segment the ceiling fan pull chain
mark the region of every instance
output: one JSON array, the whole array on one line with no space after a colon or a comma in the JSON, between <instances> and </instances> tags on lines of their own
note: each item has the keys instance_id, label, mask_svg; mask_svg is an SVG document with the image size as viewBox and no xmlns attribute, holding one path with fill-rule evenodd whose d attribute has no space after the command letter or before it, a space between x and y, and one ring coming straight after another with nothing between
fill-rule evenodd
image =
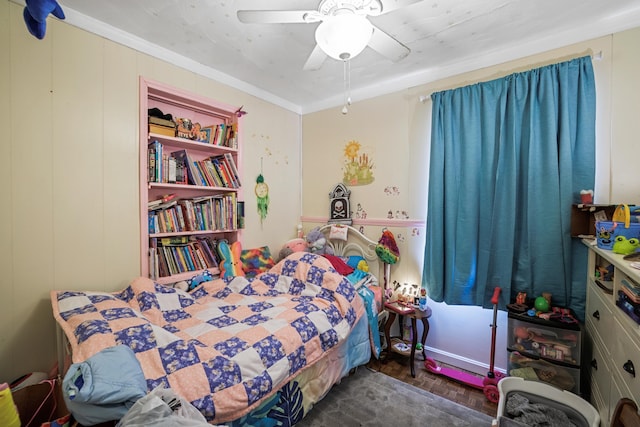
<instances>
[{"instance_id":1,"label":"ceiling fan pull chain","mask_svg":"<svg viewBox=\"0 0 640 427\"><path fill-rule=\"evenodd\" d=\"M348 112L348 108L346 107L350 104L349 93L349 78L347 66L348 59L344 60L343 61L343 67L344 99L342 113L346 115Z\"/></svg>"},{"instance_id":2,"label":"ceiling fan pull chain","mask_svg":"<svg viewBox=\"0 0 640 427\"><path fill-rule=\"evenodd\" d=\"M352 102L351 97L351 90L350 77L351 71L350 62L350 58L346 61L348 62L347 67L348 68L347 73L348 86L347 95L347 105L351 105Z\"/></svg>"}]
</instances>

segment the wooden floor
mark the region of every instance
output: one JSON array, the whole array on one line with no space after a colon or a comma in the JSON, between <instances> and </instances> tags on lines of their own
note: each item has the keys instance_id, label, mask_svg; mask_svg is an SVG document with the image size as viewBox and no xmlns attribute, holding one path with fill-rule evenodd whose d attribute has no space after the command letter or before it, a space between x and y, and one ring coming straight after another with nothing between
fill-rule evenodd
<instances>
[{"instance_id":1,"label":"wooden floor","mask_svg":"<svg viewBox=\"0 0 640 427\"><path fill-rule=\"evenodd\" d=\"M368 364L370 368L384 373L397 379L442 397L491 416L495 418L497 410L497 404L489 402L481 390L451 380L444 376L434 374L427 371L424 367L424 362L416 355L415 365L416 377L412 379L409 364L409 358L394 354L385 362L380 362L374 359Z\"/></svg>"}]
</instances>

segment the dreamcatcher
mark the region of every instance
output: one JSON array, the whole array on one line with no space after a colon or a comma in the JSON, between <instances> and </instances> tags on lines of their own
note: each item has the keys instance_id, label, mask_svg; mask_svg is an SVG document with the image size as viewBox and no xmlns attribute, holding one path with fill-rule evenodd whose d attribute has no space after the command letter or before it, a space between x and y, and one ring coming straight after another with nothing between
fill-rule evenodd
<instances>
[{"instance_id":1,"label":"dreamcatcher","mask_svg":"<svg viewBox=\"0 0 640 427\"><path fill-rule=\"evenodd\" d=\"M268 212L269 200L269 188L264 179L262 172L262 158L261 161L261 171L256 180L255 192L257 199L257 210L261 220L261 224L266 217Z\"/></svg>"}]
</instances>

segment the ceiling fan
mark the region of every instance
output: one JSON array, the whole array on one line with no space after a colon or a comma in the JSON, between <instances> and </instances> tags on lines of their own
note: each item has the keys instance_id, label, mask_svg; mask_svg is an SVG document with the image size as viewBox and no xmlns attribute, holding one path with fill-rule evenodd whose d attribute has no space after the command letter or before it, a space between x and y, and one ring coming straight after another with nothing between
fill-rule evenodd
<instances>
[{"instance_id":1,"label":"ceiling fan","mask_svg":"<svg viewBox=\"0 0 640 427\"><path fill-rule=\"evenodd\" d=\"M317 44L304 65L304 70L315 70L320 68L327 56L340 60L347 61L359 54L367 45L377 52L394 62L401 60L409 54L409 48L370 22L367 16L378 16L415 3L421 0L321 0L317 10L238 10L237 15L239 20L244 23L320 23L316 30L315 36Z\"/></svg>"}]
</instances>

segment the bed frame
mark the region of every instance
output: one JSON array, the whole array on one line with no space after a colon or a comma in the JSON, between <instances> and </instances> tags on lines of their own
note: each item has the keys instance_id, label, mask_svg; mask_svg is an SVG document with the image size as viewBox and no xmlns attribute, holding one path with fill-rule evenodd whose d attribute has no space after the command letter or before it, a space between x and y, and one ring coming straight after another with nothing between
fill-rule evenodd
<instances>
[{"instance_id":1,"label":"bed frame","mask_svg":"<svg viewBox=\"0 0 640 427\"><path fill-rule=\"evenodd\" d=\"M378 243L370 239L354 227L347 225L340 225L348 229L346 241L339 239L331 239L330 235L332 224L328 224L319 227L319 231L323 233L327 240L327 245L333 250L334 254L338 256L359 255L366 259L370 267L370 271L378 278L380 285L385 291L389 285L390 269L390 264L383 263L377 255L375 249Z\"/></svg>"}]
</instances>

